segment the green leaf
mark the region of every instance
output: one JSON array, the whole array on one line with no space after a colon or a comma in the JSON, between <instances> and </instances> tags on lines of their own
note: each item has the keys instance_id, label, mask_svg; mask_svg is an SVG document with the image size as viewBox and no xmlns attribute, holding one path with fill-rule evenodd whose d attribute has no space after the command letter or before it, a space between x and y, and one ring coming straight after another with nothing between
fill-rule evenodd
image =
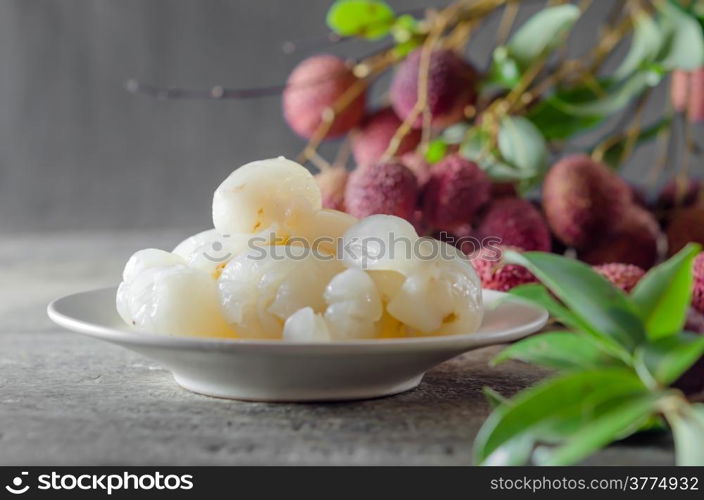
<instances>
[{"instance_id":1,"label":"green leaf","mask_svg":"<svg viewBox=\"0 0 704 500\"><path fill-rule=\"evenodd\" d=\"M591 88L584 87L579 87L570 89L561 90L541 101L530 110L527 116L535 125L547 140L563 140L568 139L579 133L588 131L601 123L604 119L604 115L577 115L571 114L562 109L560 105L564 103L578 104L594 100L596 96Z\"/></svg>"},{"instance_id":2,"label":"green leaf","mask_svg":"<svg viewBox=\"0 0 704 500\"><path fill-rule=\"evenodd\" d=\"M468 131L472 127L467 123L462 122L452 125L445 129L442 133L442 139L448 144L458 144L462 143L466 136Z\"/></svg>"},{"instance_id":3,"label":"green leaf","mask_svg":"<svg viewBox=\"0 0 704 500\"><path fill-rule=\"evenodd\" d=\"M531 178L546 170L548 153L544 137L531 121L522 116L506 116L501 121L498 137L498 145L500 154L505 161L519 170L529 173Z\"/></svg>"},{"instance_id":4,"label":"green leaf","mask_svg":"<svg viewBox=\"0 0 704 500\"><path fill-rule=\"evenodd\" d=\"M657 85L662 78L662 73L657 67L649 67L649 68L638 71L627 79L614 85L610 85L605 96L583 103L572 103L556 99L553 103L565 112L572 115L591 117L602 115L610 115L619 112L629 104L631 100L644 92L648 87Z\"/></svg>"},{"instance_id":5,"label":"green leaf","mask_svg":"<svg viewBox=\"0 0 704 500\"><path fill-rule=\"evenodd\" d=\"M678 411L666 412L667 419L671 426L674 436L676 452L676 462L678 466L704 466L704 427L704 404L699 403L689 406L685 406Z\"/></svg>"},{"instance_id":6,"label":"green leaf","mask_svg":"<svg viewBox=\"0 0 704 500\"><path fill-rule=\"evenodd\" d=\"M691 299L693 278L692 273L693 260L701 250L701 246L696 244L689 244L669 260L651 269L639 282L631 293L631 299L637 305L639 313L643 320L649 339L657 339L679 333L683 328Z\"/></svg>"},{"instance_id":7,"label":"green leaf","mask_svg":"<svg viewBox=\"0 0 704 500\"><path fill-rule=\"evenodd\" d=\"M512 406L503 405L493 412L483 425L476 439L474 450L476 462L481 464L504 465L521 463L512 455L517 451L524 451L527 443L533 443L547 439L557 441L572 433L588 420L594 409L608 401L624 398L624 396L642 393L645 389L642 383L632 371L621 369L601 369L575 372L551 379L523 391L511 400Z\"/></svg>"},{"instance_id":8,"label":"green leaf","mask_svg":"<svg viewBox=\"0 0 704 500\"><path fill-rule=\"evenodd\" d=\"M704 65L704 36L699 21L692 15L670 2L662 2L661 7L662 18L661 30L668 34L667 46L661 58L662 65L669 70L678 69L692 71Z\"/></svg>"},{"instance_id":9,"label":"green leaf","mask_svg":"<svg viewBox=\"0 0 704 500\"><path fill-rule=\"evenodd\" d=\"M481 389L493 410L505 404L510 405L510 400L506 398L491 388L486 386Z\"/></svg>"},{"instance_id":10,"label":"green leaf","mask_svg":"<svg viewBox=\"0 0 704 500\"><path fill-rule=\"evenodd\" d=\"M433 164L437 163L442 160L445 156L447 152L448 145L441 139L436 139L429 143L427 149L425 153L425 158L429 163Z\"/></svg>"},{"instance_id":11,"label":"green leaf","mask_svg":"<svg viewBox=\"0 0 704 500\"><path fill-rule=\"evenodd\" d=\"M666 40L665 36L653 18L644 12L640 12L635 19L634 33L629 52L619 67L614 73L614 77L618 79L626 78L637 70L643 68L644 65L655 60L661 51Z\"/></svg>"},{"instance_id":12,"label":"green leaf","mask_svg":"<svg viewBox=\"0 0 704 500\"><path fill-rule=\"evenodd\" d=\"M369 39L378 39L388 34L395 21L395 14L389 5L382 1L364 0L339 0L330 7L327 16L327 23L331 30L342 36L358 36Z\"/></svg>"},{"instance_id":13,"label":"green leaf","mask_svg":"<svg viewBox=\"0 0 704 500\"><path fill-rule=\"evenodd\" d=\"M497 87L507 89L512 89L519 83L521 76L521 69L517 61L510 56L508 48L504 46L499 46L494 51L492 57L492 63L483 85L489 87Z\"/></svg>"},{"instance_id":14,"label":"green leaf","mask_svg":"<svg viewBox=\"0 0 704 500\"><path fill-rule=\"evenodd\" d=\"M648 142L654 139L664 130L670 127L672 120L672 116L667 116L640 131L634 141L634 147ZM611 146L605 153L602 159L603 162L615 169L619 167L622 160L625 149L629 139L625 137ZM592 151L594 148L590 148Z\"/></svg>"},{"instance_id":15,"label":"green leaf","mask_svg":"<svg viewBox=\"0 0 704 500\"><path fill-rule=\"evenodd\" d=\"M554 466L569 465L580 461L599 449L618 439L622 439L639 430L656 408L657 401L661 396L657 394L644 393L627 396L610 401L600 407L589 422L579 427L579 431L573 433L560 445L552 449L540 448L535 452L536 462L542 465Z\"/></svg>"},{"instance_id":16,"label":"green leaf","mask_svg":"<svg viewBox=\"0 0 704 500\"><path fill-rule=\"evenodd\" d=\"M524 70L532 63L563 42L563 37L572 27L581 14L579 8L573 5L567 4L543 9L533 16L520 27L508 43L508 53Z\"/></svg>"},{"instance_id":17,"label":"green leaf","mask_svg":"<svg viewBox=\"0 0 704 500\"><path fill-rule=\"evenodd\" d=\"M684 331L681 335L667 337L642 345L636 353L636 366L640 367L639 373L643 374L647 369L647 376L651 377L654 382L662 386L668 386L674 382L696 362L704 355L704 336Z\"/></svg>"},{"instance_id":18,"label":"green leaf","mask_svg":"<svg viewBox=\"0 0 704 500\"><path fill-rule=\"evenodd\" d=\"M527 268L558 297L584 322L590 324L595 332L616 341L630 351L644 340L643 326L635 306L623 292L614 286L584 263L553 254L538 252L519 253L507 250L503 255L506 262L522 265Z\"/></svg>"},{"instance_id":19,"label":"green leaf","mask_svg":"<svg viewBox=\"0 0 704 500\"><path fill-rule=\"evenodd\" d=\"M501 351L492 361L493 366L511 359L517 360L553 369L567 371L571 370L592 369L611 366L623 366L620 361L605 353L593 339L585 335L568 332L548 332L533 336L513 344Z\"/></svg>"}]
</instances>

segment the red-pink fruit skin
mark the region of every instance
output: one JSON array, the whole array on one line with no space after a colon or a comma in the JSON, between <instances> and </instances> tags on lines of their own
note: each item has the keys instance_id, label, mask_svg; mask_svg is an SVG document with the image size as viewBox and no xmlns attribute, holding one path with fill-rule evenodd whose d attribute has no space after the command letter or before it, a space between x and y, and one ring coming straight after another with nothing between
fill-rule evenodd
<instances>
[{"instance_id":1,"label":"red-pink fruit skin","mask_svg":"<svg viewBox=\"0 0 704 500\"><path fill-rule=\"evenodd\" d=\"M433 165L426 161L422 154L418 152L411 152L403 155L400 159L401 163L408 167L416 176L419 188L422 189L427 183L430 178L433 166Z\"/></svg>"},{"instance_id":2,"label":"red-pink fruit skin","mask_svg":"<svg viewBox=\"0 0 704 500\"><path fill-rule=\"evenodd\" d=\"M356 169L350 174L345 191L345 208L348 213L356 217L361 218L376 214L396 215L412 222L418 195L417 181L414 174L405 166L397 162L391 162L374 164Z\"/></svg>"},{"instance_id":3,"label":"red-pink fruit skin","mask_svg":"<svg viewBox=\"0 0 704 500\"><path fill-rule=\"evenodd\" d=\"M690 85L690 73L683 70L676 70L672 72L670 91L670 97L672 105L675 111L680 112L687 110L689 97Z\"/></svg>"},{"instance_id":4,"label":"red-pink fruit skin","mask_svg":"<svg viewBox=\"0 0 704 500\"><path fill-rule=\"evenodd\" d=\"M588 245L578 252L578 257L585 262L594 265L606 264L615 262L634 265L646 269L651 268L659 259L658 241L660 234L659 225L651 213L640 207L633 205L624 212L618 223L610 229L594 235Z\"/></svg>"},{"instance_id":5,"label":"red-pink fruit skin","mask_svg":"<svg viewBox=\"0 0 704 500\"><path fill-rule=\"evenodd\" d=\"M644 275L645 271L641 268L635 265L619 263L610 263L594 266L594 270L603 276L613 284L626 293L630 293Z\"/></svg>"},{"instance_id":6,"label":"red-pink fruit skin","mask_svg":"<svg viewBox=\"0 0 704 500\"><path fill-rule=\"evenodd\" d=\"M323 209L324 208L339 210L344 210L344 193L349 174L344 168L336 167L322 171L315 176L318 185L321 191Z\"/></svg>"},{"instance_id":7,"label":"red-pink fruit skin","mask_svg":"<svg viewBox=\"0 0 704 500\"><path fill-rule=\"evenodd\" d=\"M502 262L502 255L504 251L509 249L517 251L522 250L514 247L499 246L495 248L484 248L474 255L470 255L470 260L481 282L483 288L505 292L517 286L525 284L538 282L533 274L524 267L512 264L506 264Z\"/></svg>"},{"instance_id":8,"label":"red-pink fruit skin","mask_svg":"<svg viewBox=\"0 0 704 500\"><path fill-rule=\"evenodd\" d=\"M551 248L551 237L546 223L541 213L529 201L519 198L501 198L490 203L486 210L478 227L478 232L484 237L495 237L500 239L502 244L521 248L526 251L538 251L549 252Z\"/></svg>"},{"instance_id":9,"label":"red-pink fruit skin","mask_svg":"<svg viewBox=\"0 0 704 500\"><path fill-rule=\"evenodd\" d=\"M357 165L362 166L377 162L386 151L391 140L402 123L395 113L391 108L384 108L364 118L359 127L353 134L351 142L352 151ZM416 149L421 139L421 130L411 130L401 141L394 155L399 157Z\"/></svg>"},{"instance_id":10,"label":"red-pink fruit skin","mask_svg":"<svg viewBox=\"0 0 704 500\"><path fill-rule=\"evenodd\" d=\"M687 112L688 118L691 123L699 123L704 121L704 68L699 68L691 73L689 91L689 97L687 107Z\"/></svg>"},{"instance_id":11,"label":"red-pink fruit skin","mask_svg":"<svg viewBox=\"0 0 704 500\"><path fill-rule=\"evenodd\" d=\"M297 134L306 139L310 139L321 124L324 111L334 105L348 89L357 83L358 79L344 61L336 56L327 54L321 54L305 59L294 68L287 81L282 100L284 119ZM362 91L346 108L338 113L325 138L334 138L345 134L354 128L361 120L365 112L366 92Z\"/></svg>"},{"instance_id":12,"label":"red-pink fruit skin","mask_svg":"<svg viewBox=\"0 0 704 500\"><path fill-rule=\"evenodd\" d=\"M610 230L620 220L624 212L632 205L632 191L624 181L602 164L595 162L587 156L579 154L566 157L555 164L548 173L543 184L543 209L549 226L557 238L567 245L580 249L589 243L592 238Z\"/></svg>"},{"instance_id":13,"label":"red-pink fruit skin","mask_svg":"<svg viewBox=\"0 0 704 500\"><path fill-rule=\"evenodd\" d=\"M431 116L431 125L435 128L444 128L462 119L466 107L475 103L477 96L475 88L478 77L475 69L452 50L436 50L431 54L428 74L427 103ZM422 49L413 51L398 67L390 85L390 97L393 108L401 119L406 119L411 113L418 99L419 81L418 77L421 63ZM415 128L422 128L423 117L419 115L412 125Z\"/></svg>"},{"instance_id":14,"label":"red-pink fruit skin","mask_svg":"<svg viewBox=\"0 0 704 500\"><path fill-rule=\"evenodd\" d=\"M447 157L433 167L423 192L423 212L428 223L437 229L451 231L458 226L471 223L473 218L480 208L490 200L491 183L485 172L475 163L464 158L457 153Z\"/></svg>"},{"instance_id":15,"label":"red-pink fruit skin","mask_svg":"<svg viewBox=\"0 0 704 500\"><path fill-rule=\"evenodd\" d=\"M693 270L694 282L692 300L692 307L704 315L704 253L700 253L694 261Z\"/></svg>"}]
</instances>

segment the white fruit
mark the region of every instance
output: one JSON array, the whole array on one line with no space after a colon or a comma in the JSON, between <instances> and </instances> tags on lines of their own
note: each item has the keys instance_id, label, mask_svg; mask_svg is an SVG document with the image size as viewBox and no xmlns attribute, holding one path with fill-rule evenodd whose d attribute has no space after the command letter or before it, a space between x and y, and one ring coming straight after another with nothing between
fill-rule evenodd
<instances>
[{"instance_id":1,"label":"white fruit","mask_svg":"<svg viewBox=\"0 0 704 500\"><path fill-rule=\"evenodd\" d=\"M412 225L402 218L386 215L373 215L362 220L347 230L343 236L343 252L341 257L347 266L365 270L383 270L396 271L405 274L417 264L414 258L414 246L419 239L418 235Z\"/></svg>"},{"instance_id":2,"label":"white fruit","mask_svg":"<svg viewBox=\"0 0 704 500\"><path fill-rule=\"evenodd\" d=\"M336 340L344 340L374 337L376 332L375 323L381 318L383 310L381 298L373 280L363 271L356 269L348 269L337 275L332 279L326 288L324 296L327 306L324 315L332 338Z\"/></svg>"},{"instance_id":3,"label":"white fruit","mask_svg":"<svg viewBox=\"0 0 704 500\"><path fill-rule=\"evenodd\" d=\"M421 334L445 334L450 335L476 332L481 322L482 314L481 289L479 280L470 262L453 247L443 242L426 240L422 242L421 253L430 252L432 247L437 248L437 254L429 258L420 258L417 266L406 275L406 279L387 305L387 311L395 318Z\"/></svg>"},{"instance_id":4,"label":"white fruit","mask_svg":"<svg viewBox=\"0 0 704 500\"><path fill-rule=\"evenodd\" d=\"M282 157L252 162L242 166L230 174L215 191L213 199L213 218L214 226L220 234L257 233L276 224L282 236L290 236L286 232L289 227L299 225L322 207L320 190L312 174L302 166Z\"/></svg>"},{"instance_id":5,"label":"white fruit","mask_svg":"<svg viewBox=\"0 0 704 500\"><path fill-rule=\"evenodd\" d=\"M223 270L218 282L221 301L226 318L235 327L239 334L249 338L281 338L283 326L286 319L301 308L310 307L316 312L322 312L325 307L323 293L328 282L341 268L340 263L334 259L322 260L315 258L307 248L285 245L258 248L232 259Z\"/></svg>"},{"instance_id":6,"label":"white fruit","mask_svg":"<svg viewBox=\"0 0 704 500\"><path fill-rule=\"evenodd\" d=\"M202 270L188 266L182 257L161 250L147 249L135 253L128 262L123 273L123 281L118 288L116 303L118 312L125 322L144 332L161 334L218 337L234 337L235 333L225 320L221 312L217 292L216 283L208 273Z\"/></svg>"},{"instance_id":7,"label":"white fruit","mask_svg":"<svg viewBox=\"0 0 704 500\"><path fill-rule=\"evenodd\" d=\"M321 255L337 255L337 249L341 246L343 234L351 227L357 223L358 219L344 212L331 209L323 209L316 212L309 218L305 220L297 227L290 228L294 236L291 241L295 241L299 238L314 251Z\"/></svg>"},{"instance_id":8,"label":"white fruit","mask_svg":"<svg viewBox=\"0 0 704 500\"><path fill-rule=\"evenodd\" d=\"M326 322L322 316L309 307L305 307L292 314L285 322L283 333L283 340L295 342L322 342L332 340Z\"/></svg>"}]
</instances>

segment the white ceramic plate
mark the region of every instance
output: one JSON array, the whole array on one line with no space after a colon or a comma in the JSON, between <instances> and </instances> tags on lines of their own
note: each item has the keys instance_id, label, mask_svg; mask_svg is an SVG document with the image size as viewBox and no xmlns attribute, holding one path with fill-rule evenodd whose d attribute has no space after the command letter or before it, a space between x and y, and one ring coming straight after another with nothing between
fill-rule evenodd
<instances>
[{"instance_id":1,"label":"white ceramic plate","mask_svg":"<svg viewBox=\"0 0 704 500\"><path fill-rule=\"evenodd\" d=\"M484 290L485 318L478 333L464 335L377 340L364 340L329 343L290 343L274 340L230 340L145 334L131 330L120 318L115 309L115 287L71 295L52 302L48 307L49 318L68 329L123 346L159 362L171 371L177 383L190 391L216 397L264 401L309 401L362 399L396 394L417 387L426 371L441 362L467 351L486 346L514 341L538 330L545 325L548 315L544 309L509 297L499 292Z\"/></svg>"}]
</instances>

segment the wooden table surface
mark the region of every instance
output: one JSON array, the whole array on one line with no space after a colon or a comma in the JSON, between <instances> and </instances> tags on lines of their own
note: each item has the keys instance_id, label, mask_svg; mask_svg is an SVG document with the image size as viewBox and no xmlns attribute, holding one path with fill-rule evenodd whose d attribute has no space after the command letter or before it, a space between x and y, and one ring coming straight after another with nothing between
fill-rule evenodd
<instances>
[{"instance_id":1,"label":"wooden table surface","mask_svg":"<svg viewBox=\"0 0 704 500\"><path fill-rule=\"evenodd\" d=\"M214 399L186 392L175 385L168 372L151 361L115 346L65 331L49 322L45 312L47 303L60 295L117 284L124 262L134 250L146 247L170 248L192 230L163 232L39 234L1 236L0 245L0 465L90 465L113 464L156 465L240 465L275 464L470 465L472 441L489 410L480 389L487 385L508 396L539 379L544 373L519 362L491 369L486 363L499 348L488 348L463 355L429 371L418 389L394 397L350 403L302 404L249 403ZM664 435L637 439L611 447L588 460L589 464L672 464L672 441Z\"/></svg>"}]
</instances>

